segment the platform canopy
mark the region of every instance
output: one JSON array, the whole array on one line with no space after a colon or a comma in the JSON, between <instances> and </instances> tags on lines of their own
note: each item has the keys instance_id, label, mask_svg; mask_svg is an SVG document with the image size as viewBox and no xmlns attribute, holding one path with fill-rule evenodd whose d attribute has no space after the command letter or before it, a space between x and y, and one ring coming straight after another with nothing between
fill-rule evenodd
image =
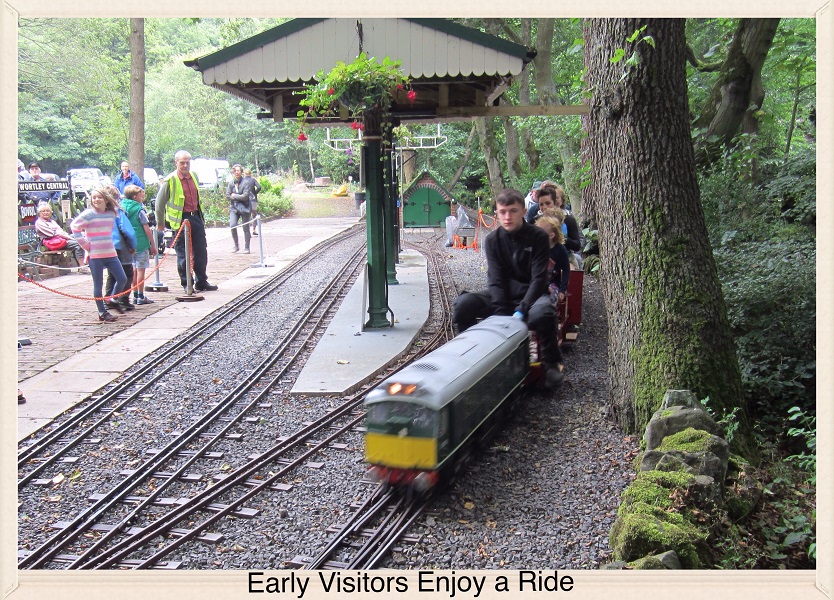
<instances>
[{"instance_id":1,"label":"platform canopy","mask_svg":"<svg viewBox=\"0 0 834 600\"><path fill-rule=\"evenodd\" d=\"M204 83L250 102L266 111L262 115L276 120L297 118L301 96L297 93L320 71L327 73L340 61L349 63L362 52L381 61L385 57L401 61L401 68L412 80L411 86L417 93L416 101L410 102L403 93L396 98L391 115L398 121L443 121L504 113L508 107L497 107L497 99L534 56L535 51L520 45L444 19L396 18L301 18L292 20L218 51L184 63L202 74ZM348 117L344 114L332 118L308 120L308 124L332 124Z\"/></svg>"}]
</instances>

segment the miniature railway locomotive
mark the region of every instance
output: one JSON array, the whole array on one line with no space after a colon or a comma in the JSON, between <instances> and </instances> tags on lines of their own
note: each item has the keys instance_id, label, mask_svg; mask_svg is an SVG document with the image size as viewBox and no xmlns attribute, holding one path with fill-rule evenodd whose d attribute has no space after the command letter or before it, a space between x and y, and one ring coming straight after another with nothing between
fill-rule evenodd
<instances>
[{"instance_id":1,"label":"miniature railway locomotive","mask_svg":"<svg viewBox=\"0 0 834 600\"><path fill-rule=\"evenodd\" d=\"M528 329L524 323L511 317L492 316L471 327L441 347L407 366L380 383L366 398L366 459L370 466L370 476L391 485L409 487L420 493L436 485L442 476L459 465L459 459L497 422L517 396L528 375L530 352Z\"/></svg>"}]
</instances>

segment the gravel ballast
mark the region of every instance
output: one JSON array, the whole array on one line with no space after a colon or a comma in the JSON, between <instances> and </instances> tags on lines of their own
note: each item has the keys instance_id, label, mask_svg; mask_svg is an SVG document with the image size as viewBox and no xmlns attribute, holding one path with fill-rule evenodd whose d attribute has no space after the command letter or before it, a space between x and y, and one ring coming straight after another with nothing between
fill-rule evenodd
<instances>
[{"instance_id":1,"label":"gravel ballast","mask_svg":"<svg viewBox=\"0 0 834 600\"><path fill-rule=\"evenodd\" d=\"M609 559L608 534L615 517L621 491L630 483L639 439L625 435L604 415L608 392L606 349L607 333L601 290L593 277L585 277L583 319L578 341L565 352L566 380L556 392L536 392L523 399L514 416L492 441L491 450L474 458L466 473L435 499L411 530L421 541L400 544L379 567L401 569L521 569L596 568ZM147 424L142 430L126 419L121 426L111 426L100 448L90 449L75 467L82 475L52 490L27 486L19 493L19 546L32 548L50 535L50 525L69 518L86 506L88 496L113 483L160 440L192 419L213 395L227 393L294 317L313 291L322 287L322 275L333 271L354 244L347 243L321 256L316 269L308 269L281 288L274 301L263 302L206 346L206 352L194 352L183 372L170 375L151 391L139 410ZM362 438L352 433L341 440L347 447L327 451L321 468L300 468L290 479L291 491L260 494L246 505L261 511L254 519L225 519L213 529L225 537L218 545L190 541L170 556L187 569L237 569L282 568L297 555L312 556L327 543L329 529L345 521L352 502L370 494L371 487L363 481ZM339 398L287 396L291 385L284 384L270 394L271 406L258 412L259 422L239 425L245 441L224 443L223 470L235 469L250 455L263 450L278 436L287 434L339 402ZM487 278L482 251L444 248L445 234L404 230L403 240L429 240L444 252L460 291L484 289ZM165 495L187 494L188 485L176 483ZM211 467L203 467L208 479Z\"/></svg>"}]
</instances>

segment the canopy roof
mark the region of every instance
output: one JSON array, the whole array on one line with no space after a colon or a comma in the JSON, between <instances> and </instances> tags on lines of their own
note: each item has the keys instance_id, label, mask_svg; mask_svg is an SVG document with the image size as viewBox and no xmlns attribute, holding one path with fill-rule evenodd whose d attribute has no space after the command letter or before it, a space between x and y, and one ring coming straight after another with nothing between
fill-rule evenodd
<instances>
[{"instance_id":1,"label":"canopy roof","mask_svg":"<svg viewBox=\"0 0 834 600\"><path fill-rule=\"evenodd\" d=\"M350 62L362 51L380 61L386 56L401 61L402 71L412 78L412 87L418 94L414 103L398 97L392 111L394 117L404 121L412 120L427 121L473 116L467 112L469 108L483 108L493 105L513 79L535 55L535 51L495 36L442 19L381 18L377 19L301 18L292 20L221 50L184 63L202 74L204 83L248 101L264 109L275 120L296 118L301 97L296 93L320 71L329 72L338 61Z\"/></svg>"}]
</instances>

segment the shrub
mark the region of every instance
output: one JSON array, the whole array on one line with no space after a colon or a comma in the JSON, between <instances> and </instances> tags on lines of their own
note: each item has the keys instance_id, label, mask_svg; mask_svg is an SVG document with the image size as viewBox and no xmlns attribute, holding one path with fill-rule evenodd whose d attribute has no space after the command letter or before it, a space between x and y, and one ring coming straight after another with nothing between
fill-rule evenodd
<instances>
[{"instance_id":1,"label":"shrub","mask_svg":"<svg viewBox=\"0 0 834 600\"><path fill-rule=\"evenodd\" d=\"M290 212L293 208L292 200L281 193L280 188L276 194L276 186L267 192L260 192L258 200L258 212L263 218L280 217L284 216Z\"/></svg>"}]
</instances>

